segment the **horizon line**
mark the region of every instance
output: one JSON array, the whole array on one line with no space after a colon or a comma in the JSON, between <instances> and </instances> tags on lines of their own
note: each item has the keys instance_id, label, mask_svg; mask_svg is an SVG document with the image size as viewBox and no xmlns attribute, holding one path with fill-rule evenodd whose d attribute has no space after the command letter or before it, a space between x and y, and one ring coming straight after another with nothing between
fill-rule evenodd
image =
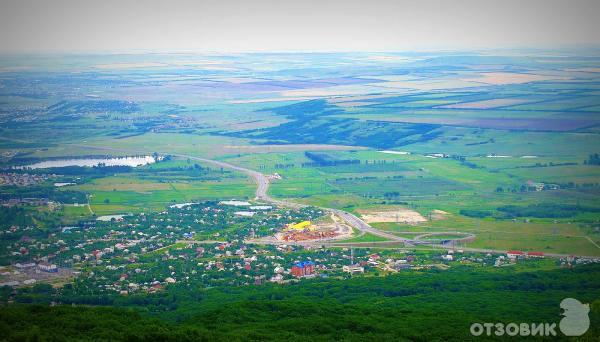
<instances>
[{"instance_id":1,"label":"horizon line","mask_svg":"<svg viewBox=\"0 0 600 342\"><path fill-rule=\"evenodd\" d=\"M373 53L391 53L395 54L410 53L437 53L470 52L511 51L520 52L533 51L545 52L552 51L569 52L565 50L577 51L589 50L600 50L600 44L574 44L576 45L548 47L526 47L522 46L506 47L466 47L462 48L456 47L452 48L448 47L432 48L374 49L349 49L347 50L337 49L242 49L238 50L234 49L216 49L212 50L196 49L151 48L135 49L97 49L75 50L52 50L42 51L28 50L0 51L0 56L27 56L60 55L129 55L152 54L204 54L208 55L213 54L259 54L263 53L280 54L311 54L328 53L332 54Z\"/></svg>"}]
</instances>

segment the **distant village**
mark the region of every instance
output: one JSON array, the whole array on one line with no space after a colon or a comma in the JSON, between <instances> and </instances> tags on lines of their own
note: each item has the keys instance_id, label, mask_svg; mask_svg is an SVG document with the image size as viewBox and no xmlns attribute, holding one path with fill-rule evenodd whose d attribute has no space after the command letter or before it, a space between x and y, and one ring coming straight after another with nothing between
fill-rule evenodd
<instances>
[{"instance_id":1,"label":"distant village","mask_svg":"<svg viewBox=\"0 0 600 342\"><path fill-rule=\"evenodd\" d=\"M49 179L58 177L57 175L51 174L39 174L17 173L8 173L4 172L0 174L0 186L12 186L25 187L34 185L39 184Z\"/></svg>"}]
</instances>

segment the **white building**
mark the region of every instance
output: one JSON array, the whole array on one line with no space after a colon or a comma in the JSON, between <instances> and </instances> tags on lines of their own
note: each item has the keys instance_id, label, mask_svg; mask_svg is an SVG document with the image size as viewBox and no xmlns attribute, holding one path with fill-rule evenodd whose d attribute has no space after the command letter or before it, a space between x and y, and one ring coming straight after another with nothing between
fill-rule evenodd
<instances>
[{"instance_id":1,"label":"white building","mask_svg":"<svg viewBox=\"0 0 600 342\"><path fill-rule=\"evenodd\" d=\"M270 210L274 207L271 206L261 205L258 205L254 206L250 206L249 209L254 210Z\"/></svg>"},{"instance_id":2,"label":"white building","mask_svg":"<svg viewBox=\"0 0 600 342\"><path fill-rule=\"evenodd\" d=\"M229 200L231 201L222 201L217 204L221 205L240 206L249 206L251 205L249 202L245 201Z\"/></svg>"},{"instance_id":3,"label":"white building","mask_svg":"<svg viewBox=\"0 0 600 342\"><path fill-rule=\"evenodd\" d=\"M238 211L234 213L236 216L245 217L253 217L255 214L255 212L249 211Z\"/></svg>"},{"instance_id":4,"label":"white building","mask_svg":"<svg viewBox=\"0 0 600 342\"><path fill-rule=\"evenodd\" d=\"M54 264L52 264L43 262L38 264L38 269L45 272L50 272L55 273L53 272L58 272L58 267Z\"/></svg>"},{"instance_id":5,"label":"white building","mask_svg":"<svg viewBox=\"0 0 600 342\"><path fill-rule=\"evenodd\" d=\"M349 273L351 274L360 273L364 273L364 267L357 265L346 265L344 266L343 267L343 272Z\"/></svg>"}]
</instances>

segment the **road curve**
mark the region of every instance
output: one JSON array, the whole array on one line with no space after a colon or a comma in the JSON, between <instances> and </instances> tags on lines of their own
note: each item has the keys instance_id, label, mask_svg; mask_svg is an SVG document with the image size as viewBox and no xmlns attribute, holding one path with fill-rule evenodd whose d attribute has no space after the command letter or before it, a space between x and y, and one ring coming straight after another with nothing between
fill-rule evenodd
<instances>
[{"instance_id":1,"label":"road curve","mask_svg":"<svg viewBox=\"0 0 600 342\"><path fill-rule=\"evenodd\" d=\"M268 195L268 191L270 183L268 178L263 174L257 171L221 161L215 160L183 154L164 152L158 152L158 153L197 161L236 171L242 172L250 176L257 184L257 188L255 193L256 199L279 206L297 209L307 206L306 205L285 200L274 199ZM328 212L334 213L342 218L347 224L363 233L369 233L392 241L409 243L410 240L377 230L353 214L342 210L322 207L322 209ZM107 150L130 153L137 153L148 154L153 152L143 151L137 151L107 147L74 144L74 146L103 150Z\"/></svg>"},{"instance_id":2,"label":"road curve","mask_svg":"<svg viewBox=\"0 0 600 342\"><path fill-rule=\"evenodd\" d=\"M337 209L325 208L324 209L334 213L343 219L347 223L354 228L362 232L367 233L381 237L385 238L392 241L410 243L411 240L394 235L393 234L381 231L371 226L367 223L355 215L345 211Z\"/></svg>"},{"instance_id":3,"label":"road curve","mask_svg":"<svg viewBox=\"0 0 600 342\"><path fill-rule=\"evenodd\" d=\"M257 171L235 165L225 162L179 154L170 154L174 156L185 158L211 164L217 166L234 170L248 174L257 183L256 195L256 199L284 207L299 208L304 207L305 205L284 200L278 200L273 198L268 195L268 190L270 183L269 179L263 174ZM410 240L388 233L377 230L352 213L337 209L321 207L324 210L335 214L342 218L348 224L352 227L364 233L369 233L392 241L401 242L410 242Z\"/></svg>"},{"instance_id":4,"label":"road curve","mask_svg":"<svg viewBox=\"0 0 600 342\"><path fill-rule=\"evenodd\" d=\"M417 239L407 239L376 229L352 213L337 209L321 207L321 209L335 214L342 218L347 224L363 233L367 233L388 239L390 241L376 242L366 242L363 244L382 245L400 243L404 243L406 247L414 247L417 245L427 245L431 248L445 249L454 248L450 245L437 244ZM256 199L284 207L299 208L306 206L306 205L283 200L278 200L273 198L268 195L268 190L270 183L268 178L263 174L254 170L249 169L224 162L209 159L178 154L171 154L171 155L199 161L242 172L248 174L257 183L256 195ZM322 245L341 246L350 246L362 243L345 243L342 241L306 241L294 243L298 245L309 245L318 246ZM505 254L506 250L486 249L464 247L459 248L470 252L500 254ZM545 256L556 258L565 258L571 255L563 254L545 253ZM469 235L467 237L475 238L475 234L469 233L452 232ZM593 256L579 256L585 258L598 258ZM449 232L439 232L439 234L445 234ZM291 244L287 241L286 244Z\"/></svg>"},{"instance_id":5,"label":"road curve","mask_svg":"<svg viewBox=\"0 0 600 342\"><path fill-rule=\"evenodd\" d=\"M381 231L371 226L353 214L342 210L329 208L321 208L324 210L337 214L352 227L364 233L368 233L388 239L389 241L354 243L346 243L339 241L331 241L303 242L297 244L308 245L327 245L346 246L361 244L383 245L396 243L400 242L409 247L414 245L425 244L424 241L412 240L396 236L392 234ZM256 199L284 207L297 208L305 207L306 205L283 200L274 199L268 195L269 179L263 174L257 171L220 161L182 154L176 154L165 152L158 153L168 155L194 160L245 173L251 177L257 185L256 194ZM154 152L143 151L139 151L87 145L73 144L71 145L93 149L108 150L130 153L150 154ZM503 254L507 252L504 250L486 249L462 247L460 248L466 251L482 253ZM562 258L574 255L548 253L544 254L549 257ZM427 244L429 247L442 249L451 248L449 245ZM596 256L590 256L578 255L579 257L588 258L599 258Z\"/></svg>"}]
</instances>

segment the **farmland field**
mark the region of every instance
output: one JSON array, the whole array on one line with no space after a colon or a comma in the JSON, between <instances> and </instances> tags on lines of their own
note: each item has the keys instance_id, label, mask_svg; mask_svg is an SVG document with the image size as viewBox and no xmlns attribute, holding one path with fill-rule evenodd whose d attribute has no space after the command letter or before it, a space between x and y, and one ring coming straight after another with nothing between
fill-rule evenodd
<instances>
[{"instance_id":1,"label":"farmland field","mask_svg":"<svg viewBox=\"0 0 600 342\"><path fill-rule=\"evenodd\" d=\"M0 251L0 298L1 324L33 310L47 320L51 315L28 304L56 305L67 314L101 314L122 321L130 310L142 324L165 318L165 332L188 326L198 339L218 331L234 339L263 339L276 323L264 323L268 313L280 312L287 327L294 327L308 311L329 318L329 307L358 315L348 318L349 325L336 327L329 339L378 339L439 340L448 334L424 335L411 304L430 320L439 318L449 327L456 317L440 314L449 305L469 313L465 300L487 301L500 311L477 307L486 315L462 317L462 326L476 319L503 321L517 317L505 300L527 302L525 319L540 320L557 311L557 299L568 295L588 300L597 317L598 269L593 263L600 261L600 58L594 53L580 55L566 51L557 57L516 51L487 53L346 53L142 54L67 56L60 60L0 58L0 92ZM66 159L99 159L140 156L154 161L145 165L95 165L29 168L23 166ZM419 328L419 335L387 334L361 321L388 322L383 305L394 306L393 319ZM226 326L237 330L242 322L260 322L259 331L231 332L213 322L229 322ZM300 340L304 333L278 333L278 339ZM95 306L120 306L128 309L106 312ZM36 270L16 270L17 265L37 264ZM38 271L53 262L60 272ZM7 68L27 63L28 71ZM508 257L509 249L522 257Z\"/></svg>"},{"instance_id":2,"label":"farmland field","mask_svg":"<svg viewBox=\"0 0 600 342\"><path fill-rule=\"evenodd\" d=\"M121 342L354 341L600 341L600 36L600 0L404 0L358 1L204 0L8 1L0 1L0 342L109 341Z\"/></svg>"},{"instance_id":3,"label":"farmland field","mask_svg":"<svg viewBox=\"0 0 600 342\"><path fill-rule=\"evenodd\" d=\"M82 185L67 187L71 190L86 192L90 194L90 206L93 212L100 215L111 214L117 214L150 210L160 210L172 204L215 199L230 198L246 199L254 195L254 185L243 175L221 170L202 169L203 165L182 160L177 160L150 165L139 169L133 175L104 177Z\"/></svg>"},{"instance_id":4,"label":"farmland field","mask_svg":"<svg viewBox=\"0 0 600 342\"><path fill-rule=\"evenodd\" d=\"M277 173L282 179L272 181L270 193L274 197L292 199L308 204L345 209L358 214L363 210L387 210L390 205L406 206L426 217L434 210L449 212L454 217L431 221L432 229L446 229L469 230L474 228L455 224L456 217L471 215L486 217L486 227L471 245L484 248L511 248L532 249L553 249L567 253L584 252L591 255L600 253L589 240L597 240L597 230L589 229L573 237L553 237L549 240L522 231L517 239L497 230L496 241L482 232L495 231L513 216L515 210L532 212L545 232L555 229L550 222L562 223L575 220L577 225L592 225L597 216L599 171L585 160L597 151L598 135L579 127L593 127L595 97L587 95L585 82L578 88L572 85L554 88L560 94L559 99L547 96L545 82L558 82L539 79L525 89L521 75L485 74L482 78L509 85L491 92L429 89L417 95L354 95L362 81L343 99L261 102L200 105L188 103L179 106L141 101L136 105L116 101L67 103L52 107L68 111L77 110L86 113L74 121L95 132L86 138L66 135L57 143L35 146L19 137L19 126L3 139L6 152L23 145L24 161L65 156L110 155L115 156L142 153L182 154L217 159L270 174ZM138 169L133 174L108 176L73 186L69 190L88 193L90 211L98 215L162 209L172 204L207 199L232 198L246 199L253 197L253 185L244 175L214 170L202 175L182 171L191 165L185 158ZM110 121L128 114L134 121L140 108L146 109L150 118L161 118L160 125L166 125L161 113L177 122L151 132L111 133ZM553 217L548 211L535 214L532 208L545 208L559 198L566 205L579 206L560 217ZM285 83L231 83L241 91L256 91L251 87L279 87ZM51 133L61 125L59 120L44 124L24 124L27 128ZM94 111L114 111L113 117L106 117L107 123L98 131ZM207 120L204 113L211 108L221 110L224 116L218 121ZM64 208L67 217L85 217L83 207ZM380 147L410 152L401 154L380 153ZM379 85L388 81L383 77L363 80ZM539 193L534 184L551 184ZM155 68L161 65L139 64L140 68ZM510 213L502 208L519 203ZM361 106L337 106L358 101ZM309 84L285 84L303 88ZM503 121L522 126L504 126ZM13 96L10 103L18 103L19 98ZM181 127L184 121L193 128ZM578 109L587 108L586 115ZM200 120L204 125L191 124ZM570 120L565 126L561 120Z\"/></svg>"}]
</instances>

